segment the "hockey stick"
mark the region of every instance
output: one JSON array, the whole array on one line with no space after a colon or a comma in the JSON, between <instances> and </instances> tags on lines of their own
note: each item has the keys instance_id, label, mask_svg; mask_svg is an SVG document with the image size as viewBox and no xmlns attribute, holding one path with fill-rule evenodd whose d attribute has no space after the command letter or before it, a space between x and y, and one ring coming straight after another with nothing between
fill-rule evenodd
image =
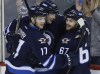
<instances>
[{"instance_id":1,"label":"hockey stick","mask_svg":"<svg viewBox=\"0 0 100 74\"><path fill-rule=\"evenodd\" d=\"M75 51L74 50L74 54L77 53L78 49L79 51L80 44L81 44L84 37L85 37L84 33L87 32L85 30L86 26L84 25L81 29L82 32L81 37L79 41L78 45Z\"/></svg>"},{"instance_id":2,"label":"hockey stick","mask_svg":"<svg viewBox=\"0 0 100 74\"><path fill-rule=\"evenodd\" d=\"M30 15L30 8L28 3L27 0L24 0L26 7L28 11L28 15Z\"/></svg>"},{"instance_id":3,"label":"hockey stick","mask_svg":"<svg viewBox=\"0 0 100 74\"><path fill-rule=\"evenodd\" d=\"M25 3L28 10L29 12L30 8L28 4L27 0L24 0Z\"/></svg>"},{"instance_id":4,"label":"hockey stick","mask_svg":"<svg viewBox=\"0 0 100 74\"><path fill-rule=\"evenodd\" d=\"M21 12L21 7L23 3L23 0L16 0L17 11L18 15L17 23L15 31L15 34L18 34L19 24L20 24Z\"/></svg>"}]
</instances>

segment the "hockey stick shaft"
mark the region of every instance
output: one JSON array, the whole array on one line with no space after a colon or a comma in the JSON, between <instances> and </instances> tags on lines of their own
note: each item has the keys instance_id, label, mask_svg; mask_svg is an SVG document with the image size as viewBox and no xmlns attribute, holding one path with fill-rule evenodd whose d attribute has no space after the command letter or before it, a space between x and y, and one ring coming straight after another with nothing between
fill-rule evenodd
<instances>
[{"instance_id":1,"label":"hockey stick shaft","mask_svg":"<svg viewBox=\"0 0 100 74\"><path fill-rule=\"evenodd\" d=\"M23 1L21 0L16 0L17 11L18 15L16 28L15 30L15 34L19 33L18 32L20 22L21 14L21 7L23 3Z\"/></svg>"},{"instance_id":2,"label":"hockey stick shaft","mask_svg":"<svg viewBox=\"0 0 100 74\"><path fill-rule=\"evenodd\" d=\"M25 3L28 10L29 13L30 8L28 4L27 0L24 0Z\"/></svg>"}]
</instances>

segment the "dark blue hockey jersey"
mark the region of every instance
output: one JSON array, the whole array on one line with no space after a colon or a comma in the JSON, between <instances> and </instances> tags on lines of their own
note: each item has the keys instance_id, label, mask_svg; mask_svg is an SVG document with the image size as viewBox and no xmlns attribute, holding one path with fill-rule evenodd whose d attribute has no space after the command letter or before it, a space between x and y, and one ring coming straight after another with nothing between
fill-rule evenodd
<instances>
[{"instance_id":1,"label":"dark blue hockey jersey","mask_svg":"<svg viewBox=\"0 0 100 74\"><path fill-rule=\"evenodd\" d=\"M61 55L68 55L70 58L71 62L67 64L70 64L70 67L68 68L64 67L66 68L62 68L58 70L58 74L90 74L90 69L89 65L90 57L90 51L89 53L90 49L88 43L87 45L88 39L88 35L90 35L89 29L88 28L84 26L83 28L79 29L80 28L69 31L66 32L66 33L59 41L56 52Z\"/></svg>"}]
</instances>

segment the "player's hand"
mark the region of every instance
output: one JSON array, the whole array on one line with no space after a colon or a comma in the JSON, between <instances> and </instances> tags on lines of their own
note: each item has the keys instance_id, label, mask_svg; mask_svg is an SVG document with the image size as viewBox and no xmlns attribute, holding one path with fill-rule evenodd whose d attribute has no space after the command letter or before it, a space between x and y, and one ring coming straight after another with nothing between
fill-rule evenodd
<instances>
[{"instance_id":1,"label":"player's hand","mask_svg":"<svg viewBox=\"0 0 100 74\"><path fill-rule=\"evenodd\" d=\"M9 32L6 36L7 41L6 46L7 52L9 53L13 53L13 52L17 46L18 42L20 38L20 36L19 35L12 32L10 34Z\"/></svg>"},{"instance_id":2,"label":"player's hand","mask_svg":"<svg viewBox=\"0 0 100 74\"><path fill-rule=\"evenodd\" d=\"M7 41L14 41L19 39L20 37L20 35L18 34L16 34L12 32L11 32L7 34L6 37Z\"/></svg>"}]
</instances>

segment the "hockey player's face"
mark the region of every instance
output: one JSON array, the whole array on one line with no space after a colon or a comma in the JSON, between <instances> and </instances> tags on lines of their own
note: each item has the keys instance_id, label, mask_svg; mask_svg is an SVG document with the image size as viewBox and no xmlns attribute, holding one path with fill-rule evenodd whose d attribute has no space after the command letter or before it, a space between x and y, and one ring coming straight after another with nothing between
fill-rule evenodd
<instances>
[{"instance_id":1,"label":"hockey player's face","mask_svg":"<svg viewBox=\"0 0 100 74\"><path fill-rule=\"evenodd\" d=\"M76 21L71 18L67 18L66 21L66 30L70 30L74 28L75 28L76 22Z\"/></svg>"},{"instance_id":2,"label":"hockey player's face","mask_svg":"<svg viewBox=\"0 0 100 74\"><path fill-rule=\"evenodd\" d=\"M47 15L47 21L49 24L53 24L52 23L56 18L56 14L50 13Z\"/></svg>"},{"instance_id":3,"label":"hockey player's face","mask_svg":"<svg viewBox=\"0 0 100 74\"><path fill-rule=\"evenodd\" d=\"M36 17L36 26L41 29L43 29L45 22L45 17L43 16L40 16Z\"/></svg>"}]
</instances>

